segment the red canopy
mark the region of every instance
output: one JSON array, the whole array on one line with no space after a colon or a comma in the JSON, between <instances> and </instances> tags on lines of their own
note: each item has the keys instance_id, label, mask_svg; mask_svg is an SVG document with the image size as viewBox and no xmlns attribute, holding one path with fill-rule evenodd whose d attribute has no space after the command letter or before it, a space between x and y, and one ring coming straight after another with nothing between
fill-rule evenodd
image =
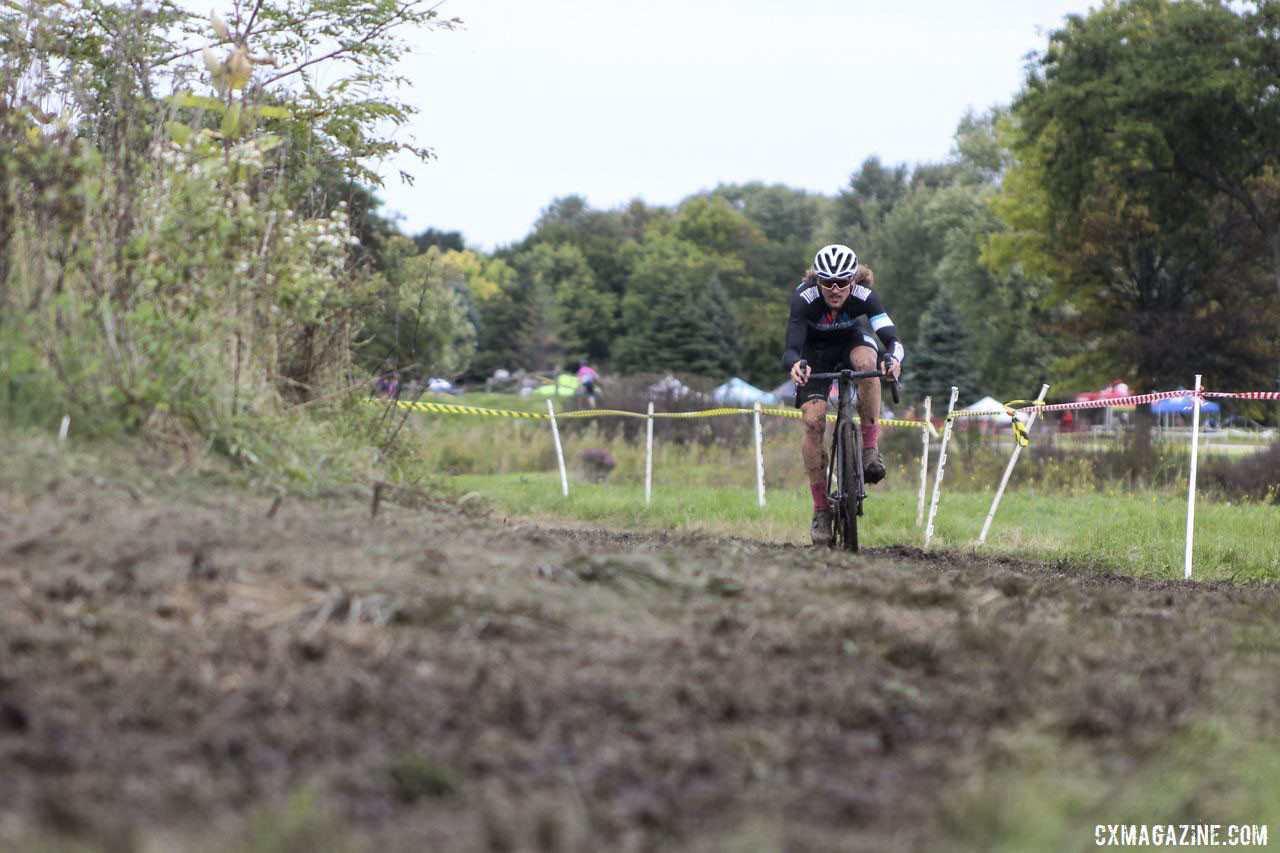
<instances>
[{"instance_id":1,"label":"red canopy","mask_svg":"<svg viewBox=\"0 0 1280 853\"><path fill-rule=\"evenodd\" d=\"M1076 395L1075 402L1085 402L1098 400L1115 399L1125 397L1131 394L1129 387L1122 379L1116 379L1108 386L1100 390L1081 393Z\"/></svg>"}]
</instances>

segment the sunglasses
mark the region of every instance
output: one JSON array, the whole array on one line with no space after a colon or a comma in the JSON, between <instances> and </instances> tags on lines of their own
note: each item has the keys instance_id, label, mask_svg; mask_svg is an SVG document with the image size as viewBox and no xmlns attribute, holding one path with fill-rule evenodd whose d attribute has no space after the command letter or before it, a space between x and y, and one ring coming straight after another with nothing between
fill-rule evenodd
<instances>
[{"instance_id":1,"label":"sunglasses","mask_svg":"<svg viewBox=\"0 0 1280 853\"><path fill-rule=\"evenodd\" d=\"M842 280L819 281L820 286L825 290L836 292L843 291L849 289L852 283L852 279L840 279Z\"/></svg>"}]
</instances>

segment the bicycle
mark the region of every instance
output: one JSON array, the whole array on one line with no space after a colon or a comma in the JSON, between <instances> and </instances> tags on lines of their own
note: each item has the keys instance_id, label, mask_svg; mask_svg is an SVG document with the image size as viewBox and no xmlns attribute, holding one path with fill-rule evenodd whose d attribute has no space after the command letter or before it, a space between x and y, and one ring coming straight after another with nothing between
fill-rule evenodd
<instances>
[{"instance_id":1,"label":"bicycle","mask_svg":"<svg viewBox=\"0 0 1280 853\"><path fill-rule=\"evenodd\" d=\"M833 512L833 535L831 546L854 552L858 551L857 518L863 515L863 506L866 496L863 468L860 422L854 418L858 381L869 378L891 379L889 383L895 405L899 402L900 382L880 370L862 371L845 369L837 372L810 374L809 381L832 379L838 384L837 414L828 461L827 481L830 490L828 500Z\"/></svg>"}]
</instances>

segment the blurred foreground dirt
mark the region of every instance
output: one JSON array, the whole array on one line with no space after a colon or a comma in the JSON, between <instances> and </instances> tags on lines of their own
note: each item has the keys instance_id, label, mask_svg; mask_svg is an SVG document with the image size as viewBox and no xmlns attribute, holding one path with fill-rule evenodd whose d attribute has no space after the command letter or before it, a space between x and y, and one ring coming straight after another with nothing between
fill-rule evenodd
<instances>
[{"instance_id":1,"label":"blurred foreground dirt","mask_svg":"<svg viewBox=\"0 0 1280 853\"><path fill-rule=\"evenodd\" d=\"M0 844L16 849L67 840L103 849L637 849L901 849L946 847L964 784L996 761L1009 734L1034 729L1124 762L1217 703L1223 689L1257 663L1239 644L1241 626L1280 622L1273 589L1137 581L1076 570L893 549L855 556L728 539L551 529L496 518L474 498L455 503L389 489L372 519L368 494L305 502L214 486L140 487L95 476L0 480ZM1278 705L1274 683L1258 703Z\"/></svg>"}]
</instances>

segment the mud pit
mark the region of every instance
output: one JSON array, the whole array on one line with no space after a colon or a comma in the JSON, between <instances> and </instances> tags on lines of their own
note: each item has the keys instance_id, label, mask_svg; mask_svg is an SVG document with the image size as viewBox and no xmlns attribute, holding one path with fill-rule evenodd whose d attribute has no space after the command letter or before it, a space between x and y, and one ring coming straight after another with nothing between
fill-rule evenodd
<instances>
[{"instance_id":1,"label":"mud pit","mask_svg":"<svg viewBox=\"0 0 1280 853\"><path fill-rule=\"evenodd\" d=\"M1242 645L1241 629L1278 622L1274 590L1135 581L1083 571L890 549L859 557L728 539L551 529L484 515L484 508L389 492L373 520L367 494L307 503L188 483L141 487L89 476L0 480L0 844L19 847L66 836L110 849L241 849L284 838L297 849L892 849L948 847L965 783L997 759L1008 736L1031 730L1125 766L1196 717L1220 712L1219 698L1273 663L1275 631ZM1274 708L1277 690L1268 679L1255 704Z\"/></svg>"}]
</instances>

